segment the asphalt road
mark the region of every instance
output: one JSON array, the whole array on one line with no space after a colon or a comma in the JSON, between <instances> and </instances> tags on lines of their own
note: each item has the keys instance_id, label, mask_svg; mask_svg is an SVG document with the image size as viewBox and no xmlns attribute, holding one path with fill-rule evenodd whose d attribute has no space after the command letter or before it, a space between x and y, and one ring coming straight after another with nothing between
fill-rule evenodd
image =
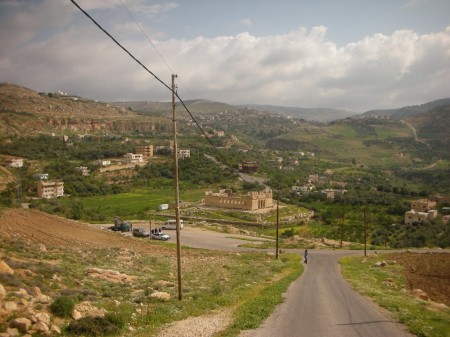
<instances>
[{"instance_id":1,"label":"asphalt road","mask_svg":"<svg viewBox=\"0 0 450 337\"><path fill-rule=\"evenodd\" d=\"M286 299L266 321L256 330L242 334L242 337L359 337L400 337L413 336L405 332L402 325L397 323L379 308L351 289L350 285L342 278L338 268L338 259L344 255L355 254L355 252L350 252L315 250L310 250L308 261L303 275L291 284L286 294Z\"/></svg>"},{"instance_id":2,"label":"asphalt road","mask_svg":"<svg viewBox=\"0 0 450 337\"><path fill-rule=\"evenodd\" d=\"M412 337L413 335L406 333L402 325L394 321L389 314L353 290L340 274L338 263L339 258L346 255L363 254L358 251L309 250L308 263L302 276L292 283L285 295L285 301L279 305L273 314L256 330L243 332L239 337ZM195 228L185 227L181 232L181 244L186 246L218 250L235 251L252 249L238 247L238 245L247 242L239 239L249 237L239 235L218 233ZM171 236L170 241L176 242L175 231L164 231ZM292 251L302 254L300 250Z\"/></svg>"}]
</instances>

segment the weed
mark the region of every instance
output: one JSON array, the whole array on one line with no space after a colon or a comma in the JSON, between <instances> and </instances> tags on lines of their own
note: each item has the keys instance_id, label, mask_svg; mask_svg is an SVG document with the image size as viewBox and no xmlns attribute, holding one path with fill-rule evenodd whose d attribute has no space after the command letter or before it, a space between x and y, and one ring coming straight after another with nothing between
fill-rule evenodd
<instances>
[{"instance_id":1,"label":"weed","mask_svg":"<svg viewBox=\"0 0 450 337\"><path fill-rule=\"evenodd\" d=\"M117 334L124 328L126 321L119 315L112 314L108 314L103 317L85 317L78 320L72 322L67 326L66 331L68 334L78 336L84 335L89 336L103 336Z\"/></svg>"},{"instance_id":2,"label":"weed","mask_svg":"<svg viewBox=\"0 0 450 337\"><path fill-rule=\"evenodd\" d=\"M71 315L75 305L72 299L66 296L61 296L57 298L56 298L52 304L50 305L50 309L53 314L59 317L65 318L70 316Z\"/></svg>"}]
</instances>

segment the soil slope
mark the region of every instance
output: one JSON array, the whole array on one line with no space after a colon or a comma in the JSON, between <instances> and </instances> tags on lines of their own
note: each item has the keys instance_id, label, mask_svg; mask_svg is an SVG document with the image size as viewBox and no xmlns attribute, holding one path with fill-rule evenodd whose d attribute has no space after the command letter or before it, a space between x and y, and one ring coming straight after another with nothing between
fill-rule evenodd
<instances>
[{"instance_id":1,"label":"soil slope","mask_svg":"<svg viewBox=\"0 0 450 337\"><path fill-rule=\"evenodd\" d=\"M74 249L93 248L127 248L137 251L149 253L149 245L142 241L125 236L119 233L114 233L110 231L93 228L85 224L59 217L35 210L21 209L7 209L2 212L0 219L0 236L8 239L12 239L16 238L45 245L48 247L70 248ZM151 246L151 254L162 254L166 253L170 250L168 248Z\"/></svg>"}]
</instances>

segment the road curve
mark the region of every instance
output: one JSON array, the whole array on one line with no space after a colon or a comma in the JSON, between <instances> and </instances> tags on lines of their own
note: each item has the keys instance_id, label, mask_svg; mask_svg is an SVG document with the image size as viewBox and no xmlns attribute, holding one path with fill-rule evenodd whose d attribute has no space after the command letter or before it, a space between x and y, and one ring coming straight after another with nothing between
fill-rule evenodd
<instances>
[{"instance_id":1,"label":"road curve","mask_svg":"<svg viewBox=\"0 0 450 337\"><path fill-rule=\"evenodd\" d=\"M341 276L338 265L338 260L341 256L354 254L354 252L322 251L310 250L309 254L308 263L302 276L291 284L286 294L286 299L275 311L258 329L241 333L241 337L391 337L408 337L413 336L405 331L402 325L394 321L377 306L351 289L350 285Z\"/></svg>"}]
</instances>

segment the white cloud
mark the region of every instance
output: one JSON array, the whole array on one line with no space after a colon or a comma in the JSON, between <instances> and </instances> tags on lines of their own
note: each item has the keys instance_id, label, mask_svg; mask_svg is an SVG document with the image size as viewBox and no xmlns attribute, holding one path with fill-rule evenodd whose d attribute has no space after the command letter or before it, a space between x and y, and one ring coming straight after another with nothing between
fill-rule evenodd
<instances>
[{"instance_id":1,"label":"white cloud","mask_svg":"<svg viewBox=\"0 0 450 337\"><path fill-rule=\"evenodd\" d=\"M257 37L249 33L211 38L199 37L193 39L154 41L155 45L171 68L178 73L180 96L185 99L193 98L191 92L197 97L232 103L262 103L294 106L347 108L359 111L423 103L430 100L449 96L450 78L450 27L441 32L421 35L411 30L400 30L389 35L375 34L341 47L327 39L327 27L319 26L309 30L302 28L284 34ZM129 99L170 100L170 93L93 25L85 20L82 26L77 25L72 16L79 13L69 6L49 8L52 1L46 1L46 7L29 7L29 11L17 13L7 18L7 24L1 24L1 44L9 47L0 49L0 81L14 82L41 91L61 90L87 97L103 100L125 100ZM129 50L163 81L169 84L171 72L148 42L138 38L138 29L131 24L117 24L111 29ZM177 4L169 3L167 7L147 8L148 13L174 9ZM47 10L57 22L45 22L44 17ZM90 3L101 8L103 2Z\"/></svg>"},{"instance_id":2,"label":"white cloud","mask_svg":"<svg viewBox=\"0 0 450 337\"><path fill-rule=\"evenodd\" d=\"M247 18L246 18L239 20L239 25L245 27L249 27L253 24L252 23L251 19Z\"/></svg>"}]
</instances>

